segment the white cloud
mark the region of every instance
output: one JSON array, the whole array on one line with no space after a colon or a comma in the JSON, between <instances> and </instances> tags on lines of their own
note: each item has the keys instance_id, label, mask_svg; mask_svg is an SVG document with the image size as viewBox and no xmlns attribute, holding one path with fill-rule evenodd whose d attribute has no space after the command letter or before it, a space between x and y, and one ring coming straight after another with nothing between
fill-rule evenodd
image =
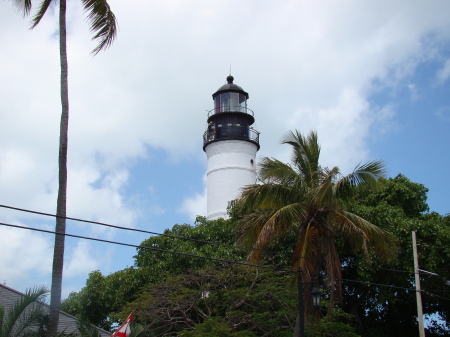
<instances>
[{"instance_id":1,"label":"white cloud","mask_svg":"<svg viewBox=\"0 0 450 337\"><path fill-rule=\"evenodd\" d=\"M6 282L7 285L14 284L21 284L21 289L23 290L38 283L46 275L51 271L53 246L50 236L30 231L30 230L11 228L0 226L0 247L2 247L2 257L0 260L0 282Z\"/></svg>"},{"instance_id":2,"label":"white cloud","mask_svg":"<svg viewBox=\"0 0 450 337\"><path fill-rule=\"evenodd\" d=\"M450 76L450 59L448 59L442 68L438 70L437 75L438 80L441 82L445 82Z\"/></svg>"},{"instance_id":3,"label":"white cloud","mask_svg":"<svg viewBox=\"0 0 450 337\"><path fill-rule=\"evenodd\" d=\"M188 214L191 221L193 222L198 215L206 216L207 212L206 206L207 204L207 198L206 189L205 187L202 194L197 193L190 197L184 199L182 204L179 210L180 213L184 213Z\"/></svg>"},{"instance_id":4,"label":"white cloud","mask_svg":"<svg viewBox=\"0 0 450 337\"><path fill-rule=\"evenodd\" d=\"M82 240L78 240L76 245L68 255L70 256L69 260L65 263L64 272L64 277L69 278L83 274L87 274L92 271L97 269L99 266L101 261L99 261L98 256L94 257L92 254L91 247L89 243Z\"/></svg>"},{"instance_id":5,"label":"white cloud","mask_svg":"<svg viewBox=\"0 0 450 337\"><path fill-rule=\"evenodd\" d=\"M279 145L280 137L290 129L317 130L322 144L324 165L339 165L345 172L361 161L372 159L368 141L395 127L396 105L373 106L369 99L376 85L394 91L406 84L420 62L439 57L438 46L450 40L449 1L355 1L351 0L316 2L294 1L223 2L167 0L126 2L109 0L120 24L119 36L110 50L93 57L88 53L95 47L79 2L72 2L68 9L69 82L70 100L68 209L71 216L132 226L142 214L169 214L170 206L135 201L140 195L127 193L132 168L137 161L152 157L147 174L155 174L154 167L168 158L153 158L155 148L175 162L203 156L201 139L206 123L206 110L213 108L211 94L224 83L231 63L235 82L250 93L249 107L255 111L256 127L261 133L261 150L257 155L289 160L289 147ZM57 165L59 124L59 68L57 30L57 17L52 10L34 30L28 31L29 22L16 14L10 2L0 2L0 39L3 48L0 57L0 116L0 204L10 204L52 213L56 207ZM200 185L198 190L177 190L184 200L179 214L206 214L206 197ZM115 232L87 225L76 225L75 229L113 237ZM436 76L443 82L450 76L448 60ZM170 178L162 174L154 179L170 184ZM20 265L22 274L33 266ZM410 86L411 96L415 95L416 87ZM15 254L19 246L13 246L10 254Z\"/></svg>"},{"instance_id":6,"label":"white cloud","mask_svg":"<svg viewBox=\"0 0 450 337\"><path fill-rule=\"evenodd\" d=\"M85 166L71 172L69 178L69 190L68 199L72 201L68 207L68 212L74 216L78 214L89 220L104 222L109 222L118 225L131 225L136 217L136 213L124 204L121 192L128 179L128 171L124 170L118 170L114 172L106 172L102 177L102 171L93 167Z\"/></svg>"},{"instance_id":7,"label":"white cloud","mask_svg":"<svg viewBox=\"0 0 450 337\"><path fill-rule=\"evenodd\" d=\"M447 107L440 108L436 113L436 114L440 119L441 121L446 122L450 122L450 107L447 106Z\"/></svg>"}]
</instances>

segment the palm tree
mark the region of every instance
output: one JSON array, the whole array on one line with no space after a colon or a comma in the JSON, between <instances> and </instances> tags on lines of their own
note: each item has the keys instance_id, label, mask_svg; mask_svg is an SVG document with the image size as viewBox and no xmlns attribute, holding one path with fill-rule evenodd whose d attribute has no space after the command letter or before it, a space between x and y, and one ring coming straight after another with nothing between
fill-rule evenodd
<instances>
[{"instance_id":1,"label":"palm tree","mask_svg":"<svg viewBox=\"0 0 450 337\"><path fill-rule=\"evenodd\" d=\"M0 337L15 337L22 336L28 332L33 331L39 324L41 320L46 314L44 305L36 302L42 300L48 292L45 287L42 286L28 289L23 297L15 303L15 304L5 315L5 309L0 305Z\"/></svg>"},{"instance_id":2,"label":"palm tree","mask_svg":"<svg viewBox=\"0 0 450 337\"><path fill-rule=\"evenodd\" d=\"M336 300L341 299L342 290L341 283L341 265L335 239L341 236L349 242L355 250L364 253L369 259L369 246L379 255L388 258L394 255L395 241L392 235L360 217L345 210L345 205L351 198L355 185L373 185L385 172L381 161L373 161L357 166L352 173L343 176L338 167L328 168L319 165L320 148L316 132L312 132L306 137L296 131L290 131L284 137L281 143L292 145L292 165L284 163L272 158L263 158L259 165L259 180L263 183L246 186L237 204L240 211L247 214L242 220L243 225L240 243L248 245L252 245L254 249L248 256L248 262L255 263L261 258L262 250L269 244L281 238L294 229L296 237L292 265L293 270L301 269L304 282L310 282L319 275L319 271L324 271L326 285L330 292L329 314Z\"/></svg>"},{"instance_id":3,"label":"palm tree","mask_svg":"<svg viewBox=\"0 0 450 337\"><path fill-rule=\"evenodd\" d=\"M68 90L68 69L66 35L66 4L67 0L59 0L59 31L61 79L60 80L61 85L60 90L62 111L61 113L58 167L59 165L59 183L58 187L56 229L52 273L52 279L49 320L48 336L56 336L59 317L59 311L61 300L62 279L66 222L67 178L67 158L68 136L69 107ZM116 37L117 27L117 22L115 16L111 10L107 0L81 0L87 15L91 30L94 34L93 39L99 41L98 45L92 52L94 55L110 46ZM37 12L33 18L31 28L36 27L44 16L51 5L57 2L57 0L43 0L39 5ZM32 0L12 0L22 11L25 17L30 14L32 7Z\"/></svg>"}]
</instances>

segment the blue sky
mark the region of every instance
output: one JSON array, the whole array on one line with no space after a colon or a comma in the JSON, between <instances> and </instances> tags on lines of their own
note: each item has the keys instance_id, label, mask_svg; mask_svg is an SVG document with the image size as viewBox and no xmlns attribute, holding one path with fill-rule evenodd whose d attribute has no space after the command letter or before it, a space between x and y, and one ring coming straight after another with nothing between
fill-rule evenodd
<instances>
[{"instance_id":1,"label":"blue sky","mask_svg":"<svg viewBox=\"0 0 450 337\"><path fill-rule=\"evenodd\" d=\"M69 183L68 216L160 232L176 223L193 223L195 216L206 214L205 183L206 157L202 149L202 135L206 127L207 111L213 108L211 95L225 82L231 65L235 82L250 94L249 106L255 113L256 127L261 133L261 148L257 157L267 156L289 161L289 147L278 144L282 134L294 128L306 132L317 129L322 147L322 165L338 165L346 173L361 162L377 159L385 161L390 177L402 173L412 180L428 187L430 210L445 214L449 212L450 122L450 3L446 1L320 1L240 1L214 2L203 0L134 1L132 6L122 1L112 0L110 4L118 19L120 28L117 40L110 49L94 57L89 54L94 47L79 1L71 2L68 11L69 84L71 108L69 138ZM54 213L56 201L59 106L59 67L56 14L53 7L37 28L28 31L29 25L7 0L0 3L0 90L0 204ZM0 281L20 291L37 283L50 285L52 237L46 234L0 227ZM89 272L98 269L107 274L131 265L134 249L69 238L67 242L63 296L82 287ZM137 244L147 236L70 222L66 232ZM0 209L0 221L52 230L55 226L51 219Z\"/></svg>"}]
</instances>

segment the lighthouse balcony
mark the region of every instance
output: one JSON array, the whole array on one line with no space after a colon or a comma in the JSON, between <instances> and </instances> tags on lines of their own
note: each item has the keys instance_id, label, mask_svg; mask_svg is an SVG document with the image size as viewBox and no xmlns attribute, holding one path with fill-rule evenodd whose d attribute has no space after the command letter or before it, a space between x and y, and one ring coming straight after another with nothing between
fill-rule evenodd
<instances>
[{"instance_id":1,"label":"lighthouse balcony","mask_svg":"<svg viewBox=\"0 0 450 337\"><path fill-rule=\"evenodd\" d=\"M246 114L252 117L250 118L254 120L254 112L250 109L244 106L220 106L213 109L208 112L208 121L211 116L212 116L223 113L239 113Z\"/></svg>"},{"instance_id":2,"label":"lighthouse balcony","mask_svg":"<svg viewBox=\"0 0 450 337\"><path fill-rule=\"evenodd\" d=\"M247 127L243 126L231 125L223 125L219 124L213 129L208 130L204 133L203 138L203 150L207 145L212 142L223 140L244 140L249 141L257 145L258 149L260 148L259 141L259 132L252 128Z\"/></svg>"}]
</instances>

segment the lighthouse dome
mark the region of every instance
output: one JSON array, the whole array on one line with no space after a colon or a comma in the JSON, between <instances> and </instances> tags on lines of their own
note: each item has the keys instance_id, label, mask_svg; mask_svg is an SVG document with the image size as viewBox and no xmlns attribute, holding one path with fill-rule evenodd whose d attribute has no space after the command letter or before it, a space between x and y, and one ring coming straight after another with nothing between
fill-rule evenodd
<instances>
[{"instance_id":1,"label":"lighthouse dome","mask_svg":"<svg viewBox=\"0 0 450 337\"><path fill-rule=\"evenodd\" d=\"M243 94L246 98L247 100L249 97L248 93L244 91L241 87L233 83L234 79L235 78L231 75L230 74L227 78L227 83L221 86L213 95L213 99L218 95L224 92L234 92Z\"/></svg>"}]
</instances>

